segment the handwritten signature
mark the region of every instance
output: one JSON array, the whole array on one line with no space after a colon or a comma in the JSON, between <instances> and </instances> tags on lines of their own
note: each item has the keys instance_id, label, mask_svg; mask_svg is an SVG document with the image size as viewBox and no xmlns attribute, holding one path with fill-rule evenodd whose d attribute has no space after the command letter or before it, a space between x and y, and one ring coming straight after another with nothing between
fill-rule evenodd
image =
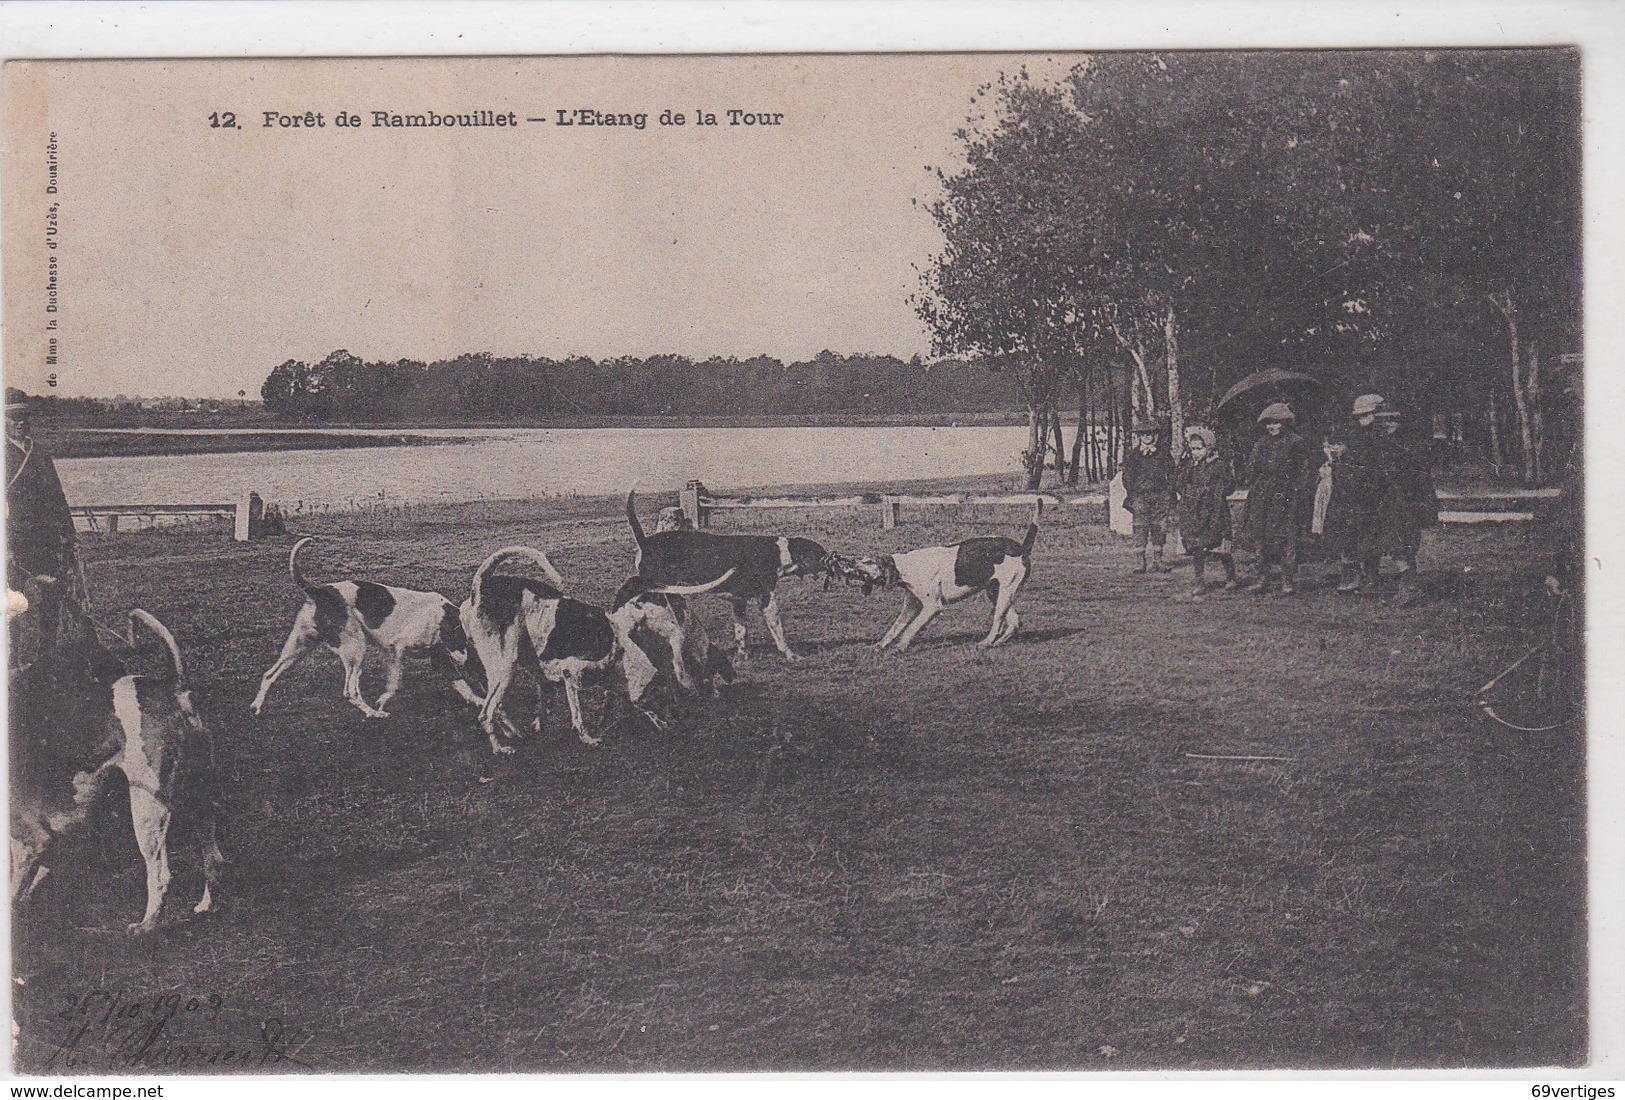
<instances>
[{"instance_id":1,"label":"handwritten signature","mask_svg":"<svg viewBox=\"0 0 1625 1100\"><path fill-rule=\"evenodd\" d=\"M45 1070L98 1069L113 1072L124 1070L241 1069L312 1068L297 1056L311 1036L277 1016L266 1017L251 1026L255 1033L247 1039L218 1037L225 1000L220 994L190 995L176 992L134 997L123 991L96 990L86 994L66 994L66 1006L55 1014L65 1027L45 1065Z\"/></svg>"}]
</instances>

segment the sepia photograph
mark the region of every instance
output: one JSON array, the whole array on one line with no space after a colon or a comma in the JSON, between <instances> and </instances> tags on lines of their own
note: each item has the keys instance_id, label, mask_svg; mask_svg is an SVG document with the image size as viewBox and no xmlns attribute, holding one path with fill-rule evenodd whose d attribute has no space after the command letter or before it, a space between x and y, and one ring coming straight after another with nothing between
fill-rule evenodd
<instances>
[{"instance_id":1,"label":"sepia photograph","mask_svg":"<svg viewBox=\"0 0 1625 1100\"><path fill-rule=\"evenodd\" d=\"M1569 43L1467 47L7 61L1 83L12 1073L29 1076L126 1075L1582 1069L1593 1062L1586 663L1585 51Z\"/></svg>"}]
</instances>

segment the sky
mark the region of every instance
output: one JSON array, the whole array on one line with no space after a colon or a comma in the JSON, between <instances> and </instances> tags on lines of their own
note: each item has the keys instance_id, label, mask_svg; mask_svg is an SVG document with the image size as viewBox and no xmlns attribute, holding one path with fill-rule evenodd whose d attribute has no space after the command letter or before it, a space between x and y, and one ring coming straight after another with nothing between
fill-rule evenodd
<instances>
[{"instance_id":1,"label":"sky","mask_svg":"<svg viewBox=\"0 0 1625 1100\"><path fill-rule=\"evenodd\" d=\"M538 356L771 355L791 362L823 351L929 354L929 337L907 300L942 241L926 209L939 190L934 168L955 168L978 86L1022 64L1060 72L1081 57L973 55L71 62L6 66L6 302L9 380L35 390L54 371L61 395L251 396L276 364L345 349L366 360L439 359L467 352ZM373 125L374 112L513 115L517 127L410 128ZM582 124L580 111L647 115L645 128ZM776 125L732 124L728 110L782 116ZM50 134L56 134L57 194L46 194ZM50 259L57 260L57 312L47 313ZM57 203L55 249L43 234ZM318 112L323 126L284 125ZM698 111L715 115L718 126L695 125ZM359 118L360 126L336 126L339 113ZM230 110L238 127L214 126Z\"/></svg>"}]
</instances>

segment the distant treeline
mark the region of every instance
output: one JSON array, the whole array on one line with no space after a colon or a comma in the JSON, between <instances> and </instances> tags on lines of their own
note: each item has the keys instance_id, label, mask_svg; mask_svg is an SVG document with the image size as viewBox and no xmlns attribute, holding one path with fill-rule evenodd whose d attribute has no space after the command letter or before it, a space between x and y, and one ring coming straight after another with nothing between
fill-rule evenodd
<instances>
[{"instance_id":1,"label":"distant treeline","mask_svg":"<svg viewBox=\"0 0 1625 1100\"><path fill-rule=\"evenodd\" d=\"M839 355L825 350L809 361L786 364L774 357L693 359L675 355L597 360L579 356L562 360L470 354L431 363L415 361L366 362L342 349L313 364L290 359L271 371L260 390L266 412L276 419L302 423L538 422L588 416L743 416L898 415L1003 412L1023 407L1015 379L956 360L928 364L887 355Z\"/></svg>"}]
</instances>

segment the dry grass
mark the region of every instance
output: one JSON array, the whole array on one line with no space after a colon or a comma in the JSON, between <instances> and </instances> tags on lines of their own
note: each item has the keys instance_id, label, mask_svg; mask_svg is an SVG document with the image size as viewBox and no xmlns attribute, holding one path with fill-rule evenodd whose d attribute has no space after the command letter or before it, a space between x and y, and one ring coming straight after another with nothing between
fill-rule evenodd
<instances>
[{"instance_id":1,"label":"dry grass","mask_svg":"<svg viewBox=\"0 0 1625 1100\"><path fill-rule=\"evenodd\" d=\"M1485 726L1468 698L1525 629L1515 602L1529 556L1513 531L1449 531L1426 549L1433 600L1403 611L1314 589L1297 599L1173 600L1189 576L1131 577L1128 551L1097 526L1063 516L1046 523L1021 605L1025 633L1002 651L980 653L986 603L949 609L906 656L880 656L868 647L895 614L895 596L788 583L786 621L806 661L783 665L757 627L747 679L721 700L686 703L665 735L594 705L589 720L610 724L601 749L579 746L556 708L546 733L499 760L426 664L416 667L390 721L370 724L338 697L338 665L324 653L288 675L258 722L245 709L300 600L285 578L287 540L240 546L175 531L97 542L89 579L108 617L139 603L164 617L187 648L202 712L224 748L230 816L228 910L137 943L122 935L143 889L129 826L111 809L15 927L19 1070L106 1068L109 1022L89 1029L66 1064L62 1010L95 989L222 998L217 1021L171 1020L153 1050L254 1045L267 1018L280 1019L285 1053L318 1070L974 1069L1468 1066L1575 1063L1585 1052L1583 750L1578 732L1524 737ZM314 577L362 575L459 594L489 549L519 540L543 547L585 598L606 599L631 564L630 544L615 502L572 500L423 509L410 516L315 517ZM871 514L756 517L741 525L789 524L843 551L894 549L1020 526L1012 509L916 517L886 533ZM1290 761L1203 761L1185 753L1290 756ZM727 636L723 604L705 606L714 635Z\"/></svg>"}]
</instances>

